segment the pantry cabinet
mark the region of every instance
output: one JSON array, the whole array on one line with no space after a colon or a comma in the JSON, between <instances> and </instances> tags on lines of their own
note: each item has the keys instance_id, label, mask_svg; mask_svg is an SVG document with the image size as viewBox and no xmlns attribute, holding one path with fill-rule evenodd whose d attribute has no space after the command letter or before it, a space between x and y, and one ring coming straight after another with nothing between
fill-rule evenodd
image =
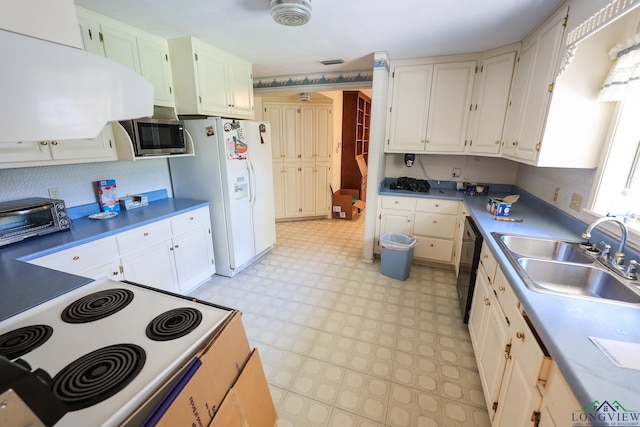
<instances>
[{"instance_id":1,"label":"pantry cabinet","mask_svg":"<svg viewBox=\"0 0 640 427\"><path fill-rule=\"evenodd\" d=\"M173 87L168 45L165 39L88 10L77 7L78 20L85 50L106 57L131 69L139 74L152 83L154 90L154 105L168 107L174 107Z\"/></svg>"},{"instance_id":2,"label":"pantry cabinet","mask_svg":"<svg viewBox=\"0 0 640 427\"><path fill-rule=\"evenodd\" d=\"M390 83L390 122L385 152L438 153L463 152L469 117L477 60L462 60L458 62L432 63L424 63L414 60L407 60L394 63Z\"/></svg>"},{"instance_id":3,"label":"pantry cabinet","mask_svg":"<svg viewBox=\"0 0 640 427\"><path fill-rule=\"evenodd\" d=\"M308 217L330 216L331 198L329 187L331 172L332 108L327 104L301 104L281 102L264 102L264 118L271 123L271 130L275 213L276 219L282 219Z\"/></svg>"},{"instance_id":4,"label":"pantry cabinet","mask_svg":"<svg viewBox=\"0 0 640 427\"><path fill-rule=\"evenodd\" d=\"M254 119L254 110L252 66L250 62L210 45L192 36L168 40L169 47L172 59L171 68L175 83L175 90L176 110L179 115L195 115L218 116L242 119Z\"/></svg>"},{"instance_id":5,"label":"pantry cabinet","mask_svg":"<svg viewBox=\"0 0 640 427\"><path fill-rule=\"evenodd\" d=\"M30 263L82 276L94 278L108 277L114 280L128 280L168 291L185 294L215 273L215 266L208 206L163 220L150 223L106 238L31 260Z\"/></svg>"},{"instance_id":6,"label":"pantry cabinet","mask_svg":"<svg viewBox=\"0 0 640 427\"><path fill-rule=\"evenodd\" d=\"M380 252L380 236L389 233L411 235L418 240L414 250L414 258L425 261L440 264L450 264L454 262L453 253L454 241L461 202L440 199L381 196L379 200L378 232L376 238L378 243L376 249Z\"/></svg>"},{"instance_id":7,"label":"pantry cabinet","mask_svg":"<svg viewBox=\"0 0 640 427\"><path fill-rule=\"evenodd\" d=\"M110 161L116 160L116 153L112 127L108 124L97 137L92 139L72 140L54 140L32 141L0 142L0 168L12 168L32 166L42 166L75 163Z\"/></svg>"}]
</instances>

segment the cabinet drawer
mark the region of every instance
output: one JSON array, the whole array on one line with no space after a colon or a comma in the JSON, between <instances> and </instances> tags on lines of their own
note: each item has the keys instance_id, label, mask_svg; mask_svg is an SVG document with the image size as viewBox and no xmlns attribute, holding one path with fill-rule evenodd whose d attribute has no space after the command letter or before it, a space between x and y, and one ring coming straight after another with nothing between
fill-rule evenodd
<instances>
[{"instance_id":1,"label":"cabinet drawer","mask_svg":"<svg viewBox=\"0 0 640 427\"><path fill-rule=\"evenodd\" d=\"M390 197L384 196L382 199L382 208L390 209L409 210L414 211L416 204L416 199L408 197Z\"/></svg>"},{"instance_id":2,"label":"cabinet drawer","mask_svg":"<svg viewBox=\"0 0 640 427\"><path fill-rule=\"evenodd\" d=\"M457 216L437 213L416 212L414 222L414 233L418 235L429 236L448 239L449 238L454 239L457 221Z\"/></svg>"},{"instance_id":3,"label":"cabinet drawer","mask_svg":"<svg viewBox=\"0 0 640 427\"><path fill-rule=\"evenodd\" d=\"M62 251L40 258L30 261L31 264L39 265L45 267L74 274L82 273L106 262L115 259L119 259L118 248L114 237L111 237L98 240L94 242L82 245Z\"/></svg>"},{"instance_id":4,"label":"cabinet drawer","mask_svg":"<svg viewBox=\"0 0 640 427\"><path fill-rule=\"evenodd\" d=\"M446 214L457 215L459 208L460 202L456 201L436 199L418 199L416 205L416 211L427 212L441 213Z\"/></svg>"},{"instance_id":5,"label":"cabinet drawer","mask_svg":"<svg viewBox=\"0 0 640 427\"><path fill-rule=\"evenodd\" d=\"M414 250L414 257L436 261L447 262L451 261L453 246L453 241L416 236L417 244Z\"/></svg>"},{"instance_id":6,"label":"cabinet drawer","mask_svg":"<svg viewBox=\"0 0 640 427\"><path fill-rule=\"evenodd\" d=\"M480 258L480 262L489 280L492 285L495 280L495 275L497 267L497 262L491 251L485 242L483 242L481 252Z\"/></svg>"},{"instance_id":7,"label":"cabinet drawer","mask_svg":"<svg viewBox=\"0 0 640 427\"><path fill-rule=\"evenodd\" d=\"M505 315L510 320L519 316L520 316L519 309L519 302L509 283L500 268L497 268L494 282L492 286L494 290Z\"/></svg>"},{"instance_id":8,"label":"cabinet drawer","mask_svg":"<svg viewBox=\"0 0 640 427\"><path fill-rule=\"evenodd\" d=\"M209 212L208 208L203 208L184 214L175 217L170 219L171 227L174 235L181 234L193 230L209 226L210 222Z\"/></svg>"},{"instance_id":9,"label":"cabinet drawer","mask_svg":"<svg viewBox=\"0 0 640 427\"><path fill-rule=\"evenodd\" d=\"M165 220L142 226L120 234L116 236L117 245L121 254L130 252L171 237L171 225L169 220Z\"/></svg>"}]
</instances>

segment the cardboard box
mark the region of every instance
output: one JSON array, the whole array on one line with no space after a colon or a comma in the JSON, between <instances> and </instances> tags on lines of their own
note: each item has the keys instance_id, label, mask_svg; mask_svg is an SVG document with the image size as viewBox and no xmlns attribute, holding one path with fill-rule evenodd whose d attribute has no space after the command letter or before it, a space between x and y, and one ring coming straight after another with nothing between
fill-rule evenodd
<instances>
[{"instance_id":1,"label":"cardboard box","mask_svg":"<svg viewBox=\"0 0 640 427\"><path fill-rule=\"evenodd\" d=\"M223 326L203 348L196 357L194 368L185 370L186 376L178 381L178 389L168 395L166 401L155 410L155 417L158 423L148 423L160 427L189 426L208 426L221 405L225 396L240 374L250 354L250 349L239 311L233 311Z\"/></svg>"},{"instance_id":2,"label":"cardboard box","mask_svg":"<svg viewBox=\"0 0 640 427\"><path fill-rule=\"evenodd\" d=\"M209 427L271 427L275 425L277 416L259 355L258 349L254 349L236 382L228 393Z\"/></svg>"},{"instance_id":3,"label":"cardboard box","mask_svg":"<svg viewBox=\"0 0 640 427\"><path fill-rule=\"evenodd\" d=\"M502 198L494 197L490 197L487 202L486 209L492 214L496 216L509 216L511 209L511 203L504 202Z\"/></svg>"},{"instance_id":4,"label":"cardboard box","mask_svg":"<svg viewBox=\"0 0 640 427\"><path fill-rule=\"evenodd\" d=\"M112 179L107 180L96 181L96 185L98 196L100 208L101 212L109 212L120 211L119 198L118 200L116 181Z\"/></svg>"},{"instance_id":5,"label":"cardboard box","mask_svg":"<svg viewBox=\"0 0 640 427\"><path fill-rule=\"evenodd\" d=\"M334 192L332 198L332 214L333 218L350 220L355 219L359 216L360 212L365 209L366 205L364 201L359 200L359 190L351 189L341 189Z\"/></svg>"}]
</instances>

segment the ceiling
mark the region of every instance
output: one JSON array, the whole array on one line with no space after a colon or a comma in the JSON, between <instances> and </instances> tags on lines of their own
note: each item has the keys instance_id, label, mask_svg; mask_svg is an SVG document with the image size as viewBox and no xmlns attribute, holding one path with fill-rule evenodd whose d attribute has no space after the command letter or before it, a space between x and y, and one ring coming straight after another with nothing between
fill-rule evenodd
<instances>
[{"instance_id":1,"label":"ceiling","mask_svg":"<svg viewBox=\"0 0 640 427\"><path fill-rule=\"evenodd\" d=\"M367 70L373 68L373 51L386 51L391 60L440 55L481 52L519 41L560 4L564 0L457 0L453 1L431 0L314 0L311 22L299 27L288 27L277 24L271 18L268 0L110 0L75 0L76 4L166 38L173 38L191 35L251 61L253 65L254 77L268 77L295 74ZM345 64L325 66L317 61L344 58Z\"/></svg>"}]
</instances>

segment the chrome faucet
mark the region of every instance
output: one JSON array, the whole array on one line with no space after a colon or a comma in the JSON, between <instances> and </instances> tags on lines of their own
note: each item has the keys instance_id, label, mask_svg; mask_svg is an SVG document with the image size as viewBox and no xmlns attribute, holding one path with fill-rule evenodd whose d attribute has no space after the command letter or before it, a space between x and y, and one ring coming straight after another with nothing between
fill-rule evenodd
<instances>
[{"instance_id":1,"label":"chrome faucet","mask_svg":"<svg viewBox=\"0 0 640 427\"><path fill-rule=\"evenodd\" d=\"M582 237L588 240L590 239L592 230L600 224L604 222L612 221L618 224L621 229L621 235L619 249L611 257L606 245L601 257L603 259L603 263L609 267L618 274L628 279L636 280L637 276L635 271L636 269L636 261L631 259L629 267L625 268L624 263L624 252L628 237L628 229L622 220L616 217L603 217L596 220L587 226L586 230L582 233Z\"/></svg>"}]
</instances>

